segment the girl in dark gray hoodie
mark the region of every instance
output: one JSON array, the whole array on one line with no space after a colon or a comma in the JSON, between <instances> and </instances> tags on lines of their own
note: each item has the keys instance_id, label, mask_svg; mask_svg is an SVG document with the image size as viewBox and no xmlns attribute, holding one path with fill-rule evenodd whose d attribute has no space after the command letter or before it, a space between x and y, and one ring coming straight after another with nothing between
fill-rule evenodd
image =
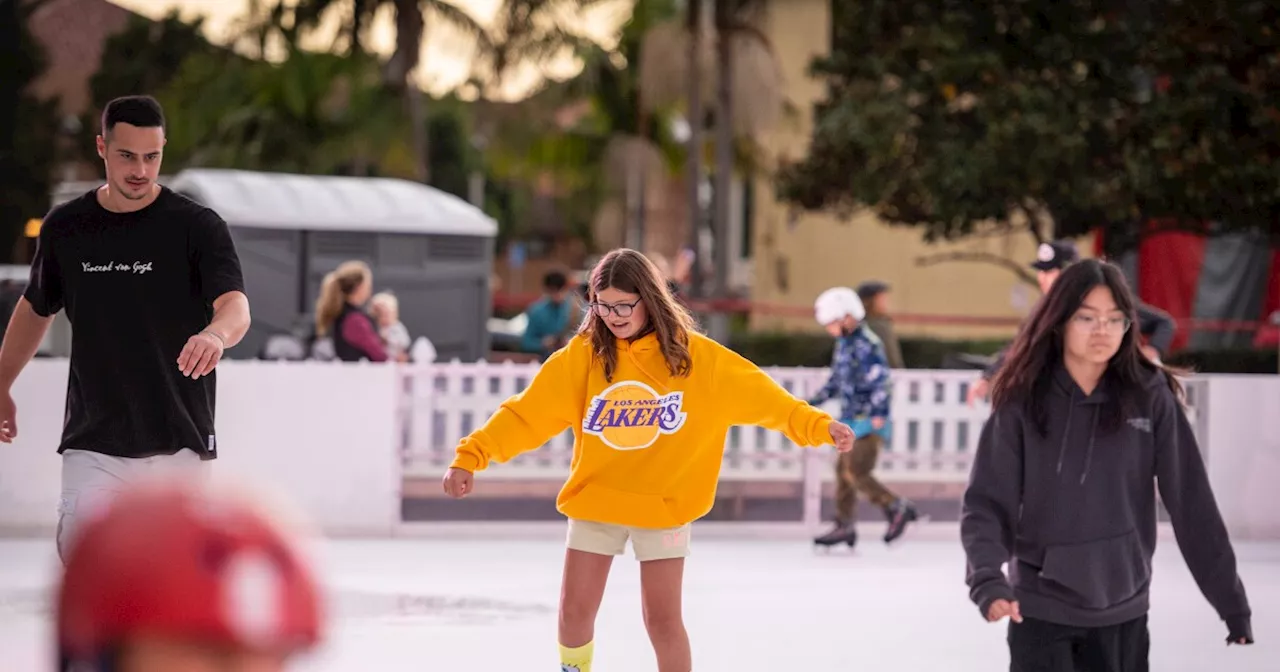
<instances>
[{"instance_id":1,"label":"girl in dark gray hoodie","mask_svg":"<svg viewBox=\"0 0 1280 672\"><path fill-rule=\"evenodd\" d=\"M991 623L1009 616L1010 672L1147 672L1149 644L1146 618L1156 533L1156 489L1167 509L1181 550L1195 581L1228 627L1228 643L1251 644L1250 610L1226 528L1220 516L1192 430L1181 406L1182 387L1169 371L1143 356L1133 330L1136 303L1120 271L1110 264L1088 259L1067 268L1021 330L992 385L993 414L983 429L962 509L961 534L967 557L967 583L982 615Z\"/></svg>"}]
</instances>

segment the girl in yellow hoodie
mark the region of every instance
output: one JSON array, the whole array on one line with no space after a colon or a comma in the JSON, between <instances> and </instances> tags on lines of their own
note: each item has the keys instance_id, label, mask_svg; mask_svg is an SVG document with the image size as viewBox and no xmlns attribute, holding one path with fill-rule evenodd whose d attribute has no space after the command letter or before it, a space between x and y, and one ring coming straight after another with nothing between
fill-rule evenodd
<instances>
[{"instance_id":1,"label":"girl in yellow hoodie","mask_svg":"<svg viewBox=\"0 0 1280 672\"><path fill-rule=\"evenodd\" d=\"M504 402L484 425L462 440L442 484L449 496L462 497L472 492L474 472L540 446L571 426L576 438L569 479L557 497L557 509L570 520L559 617L561 672L590 672L595 623L613 556L622 554L629 538L641 569L643 617L657 657L659 672L689 672L692 666L689 640L681 616L684 559L689 553L691 523L706 514L713 505L728 428L735 425L757 425L782 432L795 444L811 447L834 443L840 451L850 450L854 436L850 428L790 394L751 362L697 332L695 320L671 295L655 264L634 250L620 249L605 255L590 277L590 312L573 339L545 362L526 390Z\"/></svg>"}]
</instances>

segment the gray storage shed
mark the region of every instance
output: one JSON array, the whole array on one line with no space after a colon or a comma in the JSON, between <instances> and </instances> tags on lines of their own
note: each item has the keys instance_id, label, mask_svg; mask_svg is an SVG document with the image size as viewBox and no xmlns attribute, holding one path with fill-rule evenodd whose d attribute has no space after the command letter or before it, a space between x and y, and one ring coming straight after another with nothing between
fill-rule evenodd
<instances>
[{"instance_id":1,"label":"gray storage shed","mask_svg":"<svg viewBox=\"0 0 1280 672\"><path fill-rule=\"evenodd\" d=\"M346 260L364 260L373 270L375 291L390 290L399 298L401 319L413 337L425 336L433 342L440 359L473 361L484 357L489 348L486 324L491 311L489 283L497 223L466 201L425 185L400 179L294 175L217 169L187 169L176 175L169 187L217 211L229 226L239 254L252 307L253 327L242 344L227 354L239 358L256 357L270 335L298 332L300 324L310 318L323 276Z\"/></svg>"}]
</instances>

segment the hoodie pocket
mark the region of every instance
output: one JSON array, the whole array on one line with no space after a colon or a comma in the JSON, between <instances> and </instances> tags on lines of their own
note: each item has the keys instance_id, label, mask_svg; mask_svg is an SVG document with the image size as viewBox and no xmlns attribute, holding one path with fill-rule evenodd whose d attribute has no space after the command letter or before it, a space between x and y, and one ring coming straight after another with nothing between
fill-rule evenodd
<instances>
[{"instance_id":1,"label":"hoodie pocket","mask_svg":"<svg viewBox=\"0 0 1280 672\"><path fill-rule=\"evenodd\" d=\"M1105 609L1124 602L1147 589L1151 574L1150 561L1144 556L1136 530L1122 535L1105 539L1069 545L1048 546L1045 551L1043 564L1039 573L1044 593L1071 605L1091 609Z\"/></svg>"},{"instance_id":2,"label":"hoodie pocket","mask_svg":"<svg viewBox=\"0 0 1280 672\"><path fill-rule=\"evenodd\" d=\"M559 509L567 517L631 527L662 529L678 527L683 524L673 515L664 498L657 495L630 492L596 484L584 485L577 493L571 495L562 502Z\"/></svg>"}]
</instances>

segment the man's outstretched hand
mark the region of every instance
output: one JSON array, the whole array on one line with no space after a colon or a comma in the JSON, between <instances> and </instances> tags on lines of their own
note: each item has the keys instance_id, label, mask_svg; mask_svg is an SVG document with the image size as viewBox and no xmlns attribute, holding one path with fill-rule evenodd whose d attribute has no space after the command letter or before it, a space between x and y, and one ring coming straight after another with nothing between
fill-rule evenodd
<instances>
[{"instance_id":1,"label":"man's outstretched hand","mask_svg":"<svg viewBox=\"0 0 1280 672\"><path fill-rule=\"evenodd\" d=\"M10 393L0 394L0 442L5 443L12 443L18 434L16 419L16 405Z\"/></svg>"}]
</instances>

